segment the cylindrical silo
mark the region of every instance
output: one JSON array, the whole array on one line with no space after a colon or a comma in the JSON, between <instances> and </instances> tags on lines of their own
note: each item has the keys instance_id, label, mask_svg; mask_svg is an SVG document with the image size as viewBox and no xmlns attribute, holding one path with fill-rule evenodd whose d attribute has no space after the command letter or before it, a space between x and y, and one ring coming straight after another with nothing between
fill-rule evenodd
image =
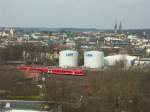
<instances>
[{"instance_id":1,"label":"cylindrical silo","mask_svg":"<svg viewBox=\"0 0 150 112\"><path fill-rule=\"evenodd\" d=\"M84 53L84 66L88 68L102 68L104 65L104 53L99 51L88 51Z\"/></svg>"},{"instance_id":2,"label":"cylindrical silo","mask_svg":"<svg viewBox=\"0 0 150 112\"><path fill-rule=\"evenodd\" d=\"M74 50L63 50L65 51L61 51L59 54L59 66L62 67L74 67L78 66L78 52Z\"/></svg>"}]
</instances>

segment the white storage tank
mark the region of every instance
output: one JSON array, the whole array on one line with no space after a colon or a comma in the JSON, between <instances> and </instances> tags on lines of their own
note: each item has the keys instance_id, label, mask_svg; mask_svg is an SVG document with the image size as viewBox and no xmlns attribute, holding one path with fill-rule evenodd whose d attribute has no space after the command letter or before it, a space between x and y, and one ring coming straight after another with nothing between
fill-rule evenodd
<instances>
[{"instance_id":1,"label":"white storage tank","mask_svg":"<svg viewBox=\"0 0 150 112\"><path fill-rule=\"evenodd\" d=\"M148 55L150 55L150 48L146 49L147 56Z\"/></svg>"},{"instance_id":2,"label":"white storage tank","mask_svg":"<svg viewBox=\"0 0 150 112\"><path fill-rule=\"evenodd\" d=\"M117 62L122 61L126 61L126 55L118 54L116 55L108 56L104 57L105 65L106 66L112 66L116 64Z\"/></svg>"},{"instance_id":3,"label":"white storage tank","mask_svg":"<svg viewBox=\"0 0 150 112\"><path fill-rule=\"evenodd\" d=\"M125 66L132 66L132 62L138 57L134 56L130 56L126 54L120 54L116 55L108 56L104 57L105 65L106 66L112 66L116 64L116 63L120 61L124 61Z\"/></svg>"},{"instance_id":4,"label":"white storage tank","mask_svg":"<svg viewBox=\"0 0 150 112\"><path fill-rule=\"evenodd\" d=\"M84 66L88 68L102 68L104 65L104 53L99 51L87 51L89 52L85 52L84 55Z\"/></svg>"},{"instance_id":5,"label":"white storage tank","mask_svg":"<svg viewBox=\"0 0 150 112\"><path fill-rule=\"evenodd\" d=\"M74 67L78 66L78 52L74 50L63 50L65 51L61 51L59 54L59 66L62 67Z\"/></svg>"}]
</instances>

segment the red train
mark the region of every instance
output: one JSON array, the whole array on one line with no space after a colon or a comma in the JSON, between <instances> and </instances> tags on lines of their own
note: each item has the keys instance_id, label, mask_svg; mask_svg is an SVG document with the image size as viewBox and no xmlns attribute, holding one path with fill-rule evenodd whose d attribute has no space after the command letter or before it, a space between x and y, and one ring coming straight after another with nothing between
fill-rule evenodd
<instances>
[{"instance_id":1,"label":"red train","mask_svg":"<svg viewBox=\"0 0 150 112\"><path fill-rule=\"evenodd\" d=\"M16 70L25 71L32 72L47 73L58 75L71 75L80 76L84 76L84 70L82 69L70 69L56 68L45 68L30 66L21 66L16 68L18 69Z\"/></svg>"}]
</instances>

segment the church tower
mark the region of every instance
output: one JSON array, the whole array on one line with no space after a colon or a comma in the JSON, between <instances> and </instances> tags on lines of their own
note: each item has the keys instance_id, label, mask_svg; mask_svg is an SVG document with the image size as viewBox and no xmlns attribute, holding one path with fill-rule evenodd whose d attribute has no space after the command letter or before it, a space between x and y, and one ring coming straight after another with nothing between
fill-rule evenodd
<instances>
[{"instance_id":1,"label":"church tower","mask_svg":"<svg viewBox=\"0 0 150 112\"><path fill-rule=\"evenodd\" d=\"M122 22L120 21L119 29L119 33L123 32L122 31Z\"/></svg>"},{"instance_id":2,"label":"church tower","mask_svg":"<svg viewBox=\"0 0 150 112\"><path fill-rule=\"evenodd\" d=\"M114 31L114 33L117 33L117 22L115 22Z\"/></svg>"}]
</instances>

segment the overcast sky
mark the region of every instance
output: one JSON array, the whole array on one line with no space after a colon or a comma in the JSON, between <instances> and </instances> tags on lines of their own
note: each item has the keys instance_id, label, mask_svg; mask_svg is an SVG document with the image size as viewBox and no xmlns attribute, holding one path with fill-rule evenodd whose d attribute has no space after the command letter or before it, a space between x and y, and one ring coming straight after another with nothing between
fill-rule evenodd
<instances>
[{"instance_id":1,"label":"overcast sky","mask_svg":"<svg viewBox=\"0 0 150 112\"><path fill-rule=\"evenodd\" d=\"M8 26L29 27L70 27L91 28L110 29L114 27L115 21L118 21L118 24L121 20L124 28L150 28L150 0L0 0L0 26Z\"/></svg>"}]
</instances>

